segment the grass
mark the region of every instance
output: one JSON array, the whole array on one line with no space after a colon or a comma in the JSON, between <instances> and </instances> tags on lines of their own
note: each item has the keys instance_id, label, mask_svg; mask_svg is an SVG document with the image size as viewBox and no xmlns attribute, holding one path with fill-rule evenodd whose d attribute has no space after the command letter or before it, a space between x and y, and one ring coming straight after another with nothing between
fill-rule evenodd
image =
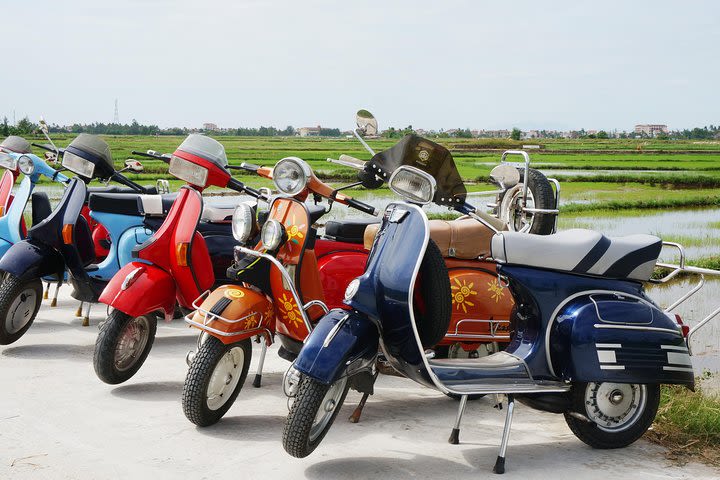
<instances>
[{"instance_id":1,"label":"grass","mask_svg":"<svg viewBox=\"0 0 720 480\"><path fill-rule=\"evenodd\" d=\"M705 394L700 388L695 393L682 386L670 385L662 386L660 406L652 430L647 433L646 438L666 448L668 457L674 461L682 464L686 463L691 459L699 459L708 464L720 467L720 397Z\"/></svg>"},{"instance_id":2,"label":"grass","mask_svg":"<svg viewBox=\"0 0 720 480\"><path fill-rule=\"evenodd\" d=\"M583 204L577 203L571 203L561 207L561 214L572 213L579 213L592 212L597 215L602 215L612 212L619 212L631 209L669 209L695 207L715 207L720 206L720 195L714 195L710 196L684 196L680 198L655 198L635 200L616 200Z\"/></svg>"}]
</instances>

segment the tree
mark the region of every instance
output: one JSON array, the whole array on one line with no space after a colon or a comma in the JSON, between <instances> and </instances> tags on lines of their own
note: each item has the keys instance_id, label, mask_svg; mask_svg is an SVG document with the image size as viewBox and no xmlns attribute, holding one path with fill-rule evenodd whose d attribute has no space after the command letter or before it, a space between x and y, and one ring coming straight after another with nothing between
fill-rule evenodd
<instances>
[{"instance_id":1,"label":"tree","mask_svg":"<svg viewBox=\"0 0 720 480\"><path fill-rule=\"evenodd\" d=\"M28 117L25 117L19 121L15 129L18 135L27 135L33 133L37 129L37 125L33 124Z\"/></svg>"},{"instance_id":2,"label":"tree","mask_svg":"<svg viewBox=\"0 0 720 480\"><path fill-rule=\"evenodd\" d=\"M0 123L0 136L5 137L9 136L10 132L7 116L5 116L1 125Z\"/></svg>"},{"instance_id":3,"label":"tree","mask_svg":"<svg viewBox=\"0 0 720 480\"><path fill-rule=\"evenodd\" d=\"M517 141L521 139L522 131L517 128L513 128L510 138Z\"/></svg>"},{"instance_id":4,"label":"tree","mask_svg":"<svg viewBox=\"0 0 720 480\"><path fill-rule=\"evenodd\" d=\"M598 139L608 139L609 137L608 133L603 130L597 132L596 137Z\"/></svg>"}]
</instances>

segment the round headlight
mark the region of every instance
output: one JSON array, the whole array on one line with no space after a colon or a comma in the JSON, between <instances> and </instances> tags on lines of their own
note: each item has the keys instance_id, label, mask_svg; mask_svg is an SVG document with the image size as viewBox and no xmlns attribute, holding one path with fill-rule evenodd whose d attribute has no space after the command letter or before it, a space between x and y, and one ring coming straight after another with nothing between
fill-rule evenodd
<instances>
[{"instance_id":1,"label":"round headlight","mask_svg":"<svg viewBox=\"0 0 720 480\"><path fill-rule=\"evenodd\" d=\"M24 155L19 158L18 163L18 167L21 172L26 175L31 175L34 171L34 165L33 160L28 156Z\"/></svg>"},{"instance_id":2,"label":"round headlight","mask_svg":"<svg viewBox=\"0 0 720 480\"><path fill-rule=\"evenodd\" d=\"M261 240L264 247L269 251L273 251L280 247L286 238L286 234L284 226L278 221L274 219L269 219L264 225L261 234Z\"/></svg>"},{"instance_id":3,"label":"round headlight","mask_svg":"<svg viewBox=\"0 0 720 480\"><path fill-rule=\"evenodd\" d=\"M250 237L254 229L255 219L252 208L251 206L245 203L240 203L234 211L232 219L232 232L235 239L244 244Z\"/></svg>"},{"instance_id":4,"label":"round headlight","mask_svg":"<svg viewBox=\"0 0 720 480\"><path fill-rule=\"evenodd\" d=\"M312 173L312 171L308 164L299 158L295 157L286 157L279 161L275 166L273 170L273 180L275 185L279 191L287 195L293 196L299 193L305 189Z\"/></svg>"},{"instance_id":5,"label":"round headlight","mask_svg":"<svg viewBox=\"0 0 720 480\"><path fill-rule=\"evenodd\" d=\"M348 285L344 294L344 299L347 301L351 300L357 292L359 288L360 284L360 282L359 278L354 278Z\"/></svg>"}]
</instances>

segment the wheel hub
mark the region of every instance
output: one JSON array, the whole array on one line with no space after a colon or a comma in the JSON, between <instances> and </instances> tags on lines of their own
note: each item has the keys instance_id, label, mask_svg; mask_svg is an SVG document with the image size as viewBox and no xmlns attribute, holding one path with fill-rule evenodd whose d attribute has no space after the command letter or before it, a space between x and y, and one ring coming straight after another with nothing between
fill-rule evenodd
<instances>
[{"instance_id":1,"label":"wheel hub","mask_svg":"<svg viewBox=\"0 0 720 480\"><path fill-rule=\"evenodd\" d=\"M115 367L121 371L125 371L131 368L136 362L145 348L149 339L149 320L144 316L131 319L122 333L118 342L115 352Z\"/></svg>"},{"instance_id":2,"label":"wheel hub","mask_svg":"<svg viewBox=\"0 0 720 480\"><path fill-rule=\"evenodd\" d=\"M621 431L630 427L642 412L647 399L647 394L645 385L631 384L603 383L589 383L586 389L585 396L586 413L589 419L598 425L600 429L607 431Z\"/></svg>"},{"instance_id":3,"label":"wheel hub","mask_svg":"<svg viewBox=\"0 0 720 480\"><path fill-rule=\"evenodd\" d=\"M235 346L222 355L213 371L207 386L206 395L206 403L208 408L212 410L218 410L228 401L236 387L242 375L241 374L245 362L243 348Z\"/></svg>"},{"instance_id":4,"label":"wheel hub","mask_svg":"<svg viewBox=\"0 0 720 480\"><path fill-rule=\"evenodd\" d=\"M36 306L38 299L34 290L30 289L26 289L19 294L11 304L6 319L6 329L9 334L16 333L26 326L31 319Z\"/></svg>"}]
</instances>

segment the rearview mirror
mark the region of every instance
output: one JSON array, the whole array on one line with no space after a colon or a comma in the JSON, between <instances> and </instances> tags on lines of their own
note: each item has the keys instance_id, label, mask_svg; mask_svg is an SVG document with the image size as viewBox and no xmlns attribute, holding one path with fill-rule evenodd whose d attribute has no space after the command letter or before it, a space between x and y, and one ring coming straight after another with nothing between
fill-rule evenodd
<instances>
[{"instance_id":1,"label":"rearview mirror","mask_svg":"<svg viewBox=\"0 0 720 480\"><path fill-rule=\"evenodd\" d=\"M360 109L356 114L356 121L358 132L363 135L370 136L377 135L378 131L378 123L374 116L368 110Z\"/></svg>"},{"instance_id":2,"label":"rearview mirror","mask_svg":"<svg viewBox=\"0 0 720 480\"><path fill-rule=\"evenodd\" d=\"M491 180L496 183L505 188L510 188L516 185L520 182L520 174L517 168L513 166L505 164L501 164L493 168L490 174Z\"/></svg>"},{"instance_id":3,"label":"rearview mirror","mask_svg":"<svg viewBox=\"0 0 720 480\"><path fill-rule=\"evenodd\" d=\"M43 117L40 117L39 123L39 127L41 131L42 132L46 135L48 134L49 130L47 125Z\"/></svg>"},{"instance_id":4,"label":"rearview mirror","mask_svg":"<svg viewBox=\"0 0 720 480\"><path fill-rule=\"evenodd\" d=\"M134 159L129 159L125 161L126 169L136 173L141 173L144 169L144 167L141 162L138 161Z\"/></svg>"}]
</instances>

